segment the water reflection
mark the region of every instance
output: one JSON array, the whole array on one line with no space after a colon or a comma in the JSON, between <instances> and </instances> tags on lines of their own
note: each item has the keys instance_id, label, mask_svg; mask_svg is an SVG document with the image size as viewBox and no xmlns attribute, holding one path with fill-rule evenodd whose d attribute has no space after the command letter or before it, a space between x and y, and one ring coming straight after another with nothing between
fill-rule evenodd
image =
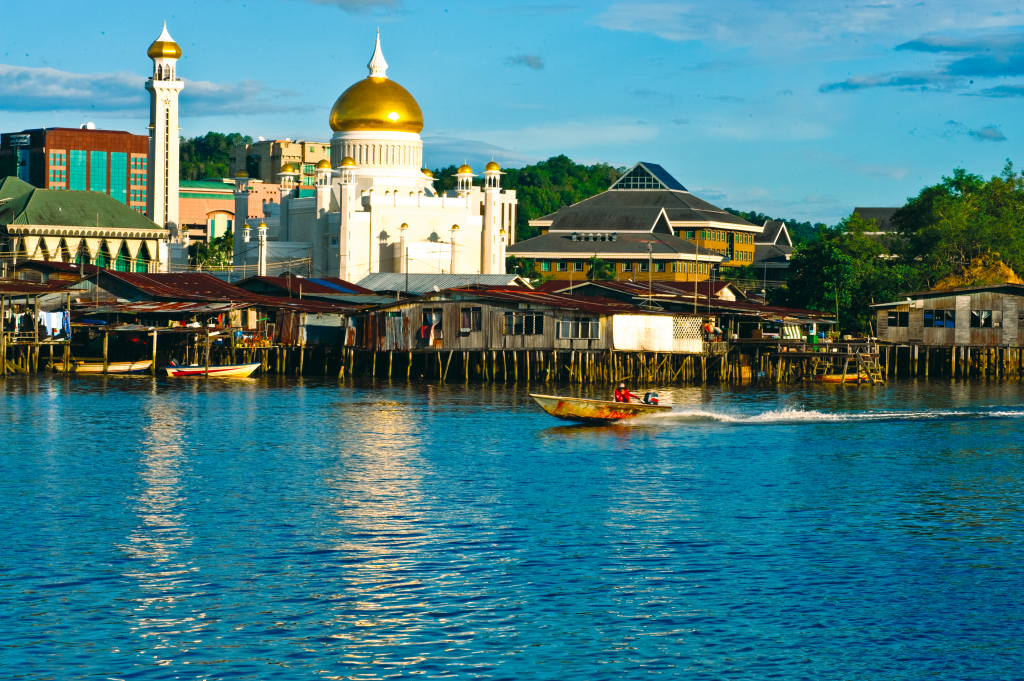
<instances>
[{"instance_id":1,"label":"water reflection","mask_svg":"<svg viewBox=\"0 0 1024 681\"><path fill-rule=\"evenodd\" d=\"M142 429L145 433L139 458L138 483L135 491L128 500L139 522L120 547L132 561L132 567L124 575L135 581L141 594L132 599L135 603L128 629L144 641L144 647L154 653L153 664L167 663L174 655L177 637L201 629L202 615L187 613L186 601L196 593L191 575L199 568L180 556L193 542L185 516L186 497L182 477L185 460L183 449L185 423L171 400L152 398L146 400L141 413Z\"/></svg>"}]
</instances>

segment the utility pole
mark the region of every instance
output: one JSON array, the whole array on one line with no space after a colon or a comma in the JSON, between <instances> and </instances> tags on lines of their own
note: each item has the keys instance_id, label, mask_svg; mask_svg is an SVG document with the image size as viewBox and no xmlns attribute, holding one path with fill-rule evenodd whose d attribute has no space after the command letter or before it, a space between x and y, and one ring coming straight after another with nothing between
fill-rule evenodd
<instances>
[{"instance_id":1,"label":"utility pole","mask_svg":"<svg viewBox=\"0 0 1024 681\"><path fill-rule=\"evenodd\" d=\"M652 268L652 245L649 240L647 244L648 258L648 272L649 276L648 299L648 309L651 309L652 301L652 275L653 277Z\"/></svg>"}]
</instances>

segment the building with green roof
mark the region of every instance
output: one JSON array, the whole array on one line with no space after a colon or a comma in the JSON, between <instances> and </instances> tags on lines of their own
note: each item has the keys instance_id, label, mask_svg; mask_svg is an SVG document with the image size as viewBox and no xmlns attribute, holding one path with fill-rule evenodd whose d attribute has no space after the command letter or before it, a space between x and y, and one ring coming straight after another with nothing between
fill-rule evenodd
<instances>
[{"instance_id":1,"label":"building with green roof","mask_svg":"<svg viewBox=\"0 0 1024 681\"><path fill-rule=\"evenodd\" d=\"M0 178L0 260L6 274L16 262L29 259L91 264L119 271L140 272L166 271L169 231L157 225L141 213L101 192L39 189L13 176Z\"/></svg>"}]
</instances>

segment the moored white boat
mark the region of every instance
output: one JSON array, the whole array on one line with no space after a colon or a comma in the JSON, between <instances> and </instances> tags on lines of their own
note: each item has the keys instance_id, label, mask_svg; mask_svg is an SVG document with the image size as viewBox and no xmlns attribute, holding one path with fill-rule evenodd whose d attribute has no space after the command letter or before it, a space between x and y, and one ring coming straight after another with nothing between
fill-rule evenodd
<instances>
[{"instance_id":1,"label":"moored white boat","mask_svg":"<svg viewBox=\"0 0 1024 681\"><path fill-rule=\"evenodd\" d=\"M153 363L151 359L131 362L108 362L106 374L144 374L149 373ZM103 363L92 361L88 362L72 360L68 371L79 374L103 374ZM53 371L58 372L64 372L64 362L53 364Z\"/></svg>"},{"instance_id":2,"label":"moored white boat","mask_svg":"<svg viewBox=\"0 0 1024 681\"><path fill-rule=\"evenodd\" d=\"M610 422L663 412L672 410L670 406L639 403L625 403L559 396L529 394L548 414L561 419L582 422Z\"/></svg>"},{"instance_id":3,"label":"moored white boat","mask_svg":"<svg viewBox=\"0 0 1024 681\"><path fill-rule=\"evenodd\" d=\"M260 367L260 363L251 363L249 364L227 365L211 365L208 369L208 376L213 377L248 377ZM164 369L169 377L203 377L207 375L207 368L203 365L189 365L185 366L165 366Z\"/></svg>"}]
</instances>

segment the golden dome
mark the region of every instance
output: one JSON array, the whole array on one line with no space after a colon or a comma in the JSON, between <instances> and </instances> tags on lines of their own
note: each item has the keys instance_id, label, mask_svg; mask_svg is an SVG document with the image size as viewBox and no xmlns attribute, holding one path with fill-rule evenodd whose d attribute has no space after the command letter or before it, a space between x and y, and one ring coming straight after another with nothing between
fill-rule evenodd
<instances>
[{"instance_id":1,"label":"golden dome","mask_svg":"<svg viewBox=\"0 0 1024 681\"><path fill-rule=\"evenodd\" d=\"M326 169L330 169L331 167L330 162L325 159L316 164L315 168L319 170Z\"/></svg>"},{"instance_id":2,"label":"golden dome","mask_svg":"<svg viewBox=\"0 0 1024 681\"><path fill-rule=\"evenodd\" d=\"M236 178L248 178L249 176L247 172L243 169L238 171L237 171L235 175Z\"/></svg>"},{"instance_id":3,"label":"golden dome","mask_svg":"<svg viewBox=\"0 0 1024 681\"><path fill-rule=\"evenodd\" d=\"M464 164L457 169L457 174L472 174L473 172L472 168L466 164Z\"/></svg>"},{"instance_id":4,"label":"golden dome","mask_svg":"<svg viewBox=\"0 0 1024 681\"><path fill-rule=\"evenodd\" d=\"M381 78L369 77L352 85L337 99L330 114L329 123L333 131L386 131L420 133L424 124L422 112L417 102L407 90L396 82L385 77Z\"/></svg>"},{"instance_id":5,"label":"golden dome","mask_svg":"<svg viewBox=\"0 0 1024 681\"><path fill-rule=\"evenodd\" d=\"M340 166L345 167L351 167L356 165L356 164L353 158L349 156L347 156L342 159Z\"/></svg>"},{"instance_id":6,"label":"golden dome","mask_svg":"<svg viewBox=\"0 0 1024 681\"><path fill-rule=\"evenodd\" d=\"M492 160L492 161L485 165L485 171L500 171L500 167L497 163Z\"/></svg>"},{"instance_id":7,"label":"golden dome","mask_svg":"<svg viewBox=\"0 0 1024 681\"><path fill-rule=\"evenodd\" d=\"M279 174L291 174L296 173L295 167L290 164L286 164L282 166Z\"/></svg>"},{"instance_id":8,"label":"golden dome","mask_svg":"<svg viewBox=\"0 0 1024 681\"><path fill-rule=\"evenodd\" d=\"M426 168L424 168L423 170L422 168L422 173L427 177L432 178L434 177L432 171Z\"/></svg>"},{"instance_id":9,"label":"golden dome","mask_svg":"<svg viewBox=\"0 0 1024 681\"><path fill-rule=\"evenodd\" d=\"M456 231L460 229L458 224L453 224L451 228L452 231Z\"/></svg>"},{"instance_id":10,"label":"golden dome","mask_svg":"<svg viewBox=\"0 0 1024 681\"><path fill-rule=\"evenodd\" d=\"M181 50L177 43L172 39L167 31L165 22L162 32L159 37L152 43L146 54L152 59L165 58L179 59L182 54Z\"/></svg>"}]
</instances>

